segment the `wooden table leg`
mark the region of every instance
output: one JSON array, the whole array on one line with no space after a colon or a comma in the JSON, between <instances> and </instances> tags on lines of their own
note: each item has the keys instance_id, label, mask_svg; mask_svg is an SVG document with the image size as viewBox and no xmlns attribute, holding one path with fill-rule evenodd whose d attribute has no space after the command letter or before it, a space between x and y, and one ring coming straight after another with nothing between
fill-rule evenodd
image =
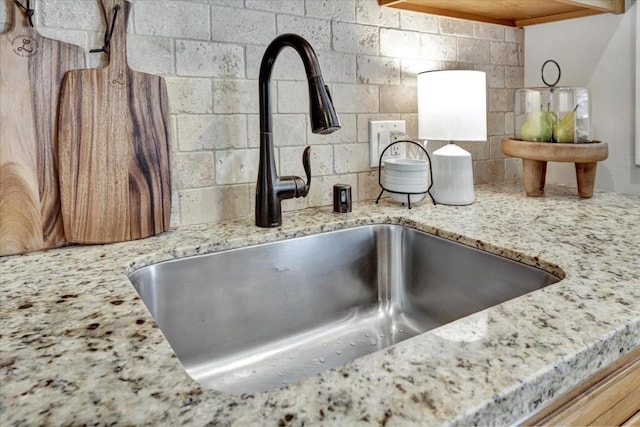
<instances>
[{"instance_id":1,"label":"wooden table leg","mask_svg":"<svg viewBox=\"0 0 640 427\"><path fill-rule=\"evenodd\" d=\"M545 183L546 161L542 161L526 159L523 159L523 168L524 184L526 195L530 197L538 197L543 195L544 185Z\"/></svg>"},{"instance_id":2,"label":"wooden table leg","mask_svg":"<svg viewBox=\"0 0 640 427\"><path fill-rule=\"evenodd\" d=\"M591 198L593 194L597 166L597 162L590 162L588 163L575 163L575 167L577 180L578 192L580 197L585 198Z\"/></svg>"}]
</instances>

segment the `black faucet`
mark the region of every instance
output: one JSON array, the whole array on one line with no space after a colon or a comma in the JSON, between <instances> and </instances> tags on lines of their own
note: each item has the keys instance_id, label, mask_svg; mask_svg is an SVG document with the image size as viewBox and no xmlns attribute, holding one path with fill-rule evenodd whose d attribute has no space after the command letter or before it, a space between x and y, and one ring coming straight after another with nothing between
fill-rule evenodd
<instances>
[{"instance_id":1,"label":"black faucet","mask_svg":"<svg viewBox=\"0 0 640 427\"><path fill-rule=\"evenodd\" d=\"M282 225L281 200L290 198L305 197L308 193L311 181L310 162L310 146L306 147L303 153L302 160L307 179L306 184L302 178L295 176L286 176L278 177L275 165L271 115L270 78L273 66L280 51L287 46L292 47L301 57L307 77L310 102L310 118L313 133L327 134L338 130L340 126L328 88L324 83L316 55L310 44L301 36L294 34L283 34L274 39L267 48L262 59L259 77L260 133L260 154L256 193L255 217L257 227L276 227Z\"/></svg>"}]
</instances>

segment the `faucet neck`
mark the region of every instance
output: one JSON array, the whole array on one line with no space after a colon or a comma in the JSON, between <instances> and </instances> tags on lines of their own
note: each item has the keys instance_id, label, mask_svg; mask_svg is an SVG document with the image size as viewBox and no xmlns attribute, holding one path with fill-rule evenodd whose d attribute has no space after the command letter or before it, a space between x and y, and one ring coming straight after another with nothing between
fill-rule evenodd
<instances>
[{"instance_id":1,"label":"faucet neck","mask_svg":"<svg viewBox=\"0 0 640 427\"><path fill-rule=\"evenodd\" d=\"M293 48L299 55L304 65L308 83L312 132L328 133L339 129L339 122L331 101L330 95L321 75L318 59L311 45L303 37L293 34L283 34L272 41L265 51L261 64L259 76L260 140L260 159L256 189L256 204L255 209L256 225L263 227L276 227L282 224L281 200L296 197L305 197L308 193L311 179L309 146L305 149L302 160L307 179L306 184L303 179L296 176L288 176L278 177L276 169L272 128L270 87L272 70L279 52L287 46Z\"/></svg>"},{"instance_id":2,"label":"faucet neck","mask_svg":"<svg viewBox=\"0 0 640 427\"><path fill-rule=\"evenodd\" d=\"M298 53L304 65L307 78L310 80L317 77L321 77L318 59L311 45L303 38L295 34L283 34L272 41L265 51L261 64L259 75L259 100L261 116L260 117L260 133L272 133L271 108L270 83L272 71L277 57L282 49L286 47L291 47Z\"/></svg>"}]
</instances>

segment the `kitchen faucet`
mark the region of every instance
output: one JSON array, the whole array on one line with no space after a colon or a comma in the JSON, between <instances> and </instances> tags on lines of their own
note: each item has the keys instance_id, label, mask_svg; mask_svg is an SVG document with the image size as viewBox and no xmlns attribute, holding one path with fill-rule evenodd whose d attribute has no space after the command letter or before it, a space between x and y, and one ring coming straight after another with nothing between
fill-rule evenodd
<instances>
[{"instance_id":1,"label":"kitchen faucet","mask_svg":"<svg viewBox=\"0 0 640 427\"><path fill-rule=\"evenodd\" d=\"M294 34L284 34L275 38L267 48L262 59L259 75L260 135L260 154L256 193L255 216L257 227L276 227L282 225L281 200L307 196L311 182L310 159L310 146L306 147L303 153L302 161L306 176L306 183L299 176L278 176L275 165L273 136L272 131L270 85L272 68L279 53L286 46L292 47L301 57L307 77L310 103L310 116L312 133L327 134L338 130L340 126L328 88L324 83L316 54L310 44L301 36Z\"/></svg>"}]
</instances>

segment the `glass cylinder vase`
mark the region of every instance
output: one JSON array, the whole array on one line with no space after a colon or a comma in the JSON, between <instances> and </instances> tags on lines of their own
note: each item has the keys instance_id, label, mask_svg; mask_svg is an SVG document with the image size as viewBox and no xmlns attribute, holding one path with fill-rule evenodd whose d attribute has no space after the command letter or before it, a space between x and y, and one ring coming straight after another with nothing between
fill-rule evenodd
<instances>
[{"instance_id":1,"label":"glass cylinder vase","mask_svg":"<svg viewBox=\"0 0 640 427\"><path fill-rule=\"evenodd\" d=\"M536 88L517 89L515 96L515 109L514 122L516 138L526 141L541 142L572 143L580 143L591 142L590 127L590 116L589 93L586 88L578 87L542 87Z\"/></svg>"}]
</instances>

